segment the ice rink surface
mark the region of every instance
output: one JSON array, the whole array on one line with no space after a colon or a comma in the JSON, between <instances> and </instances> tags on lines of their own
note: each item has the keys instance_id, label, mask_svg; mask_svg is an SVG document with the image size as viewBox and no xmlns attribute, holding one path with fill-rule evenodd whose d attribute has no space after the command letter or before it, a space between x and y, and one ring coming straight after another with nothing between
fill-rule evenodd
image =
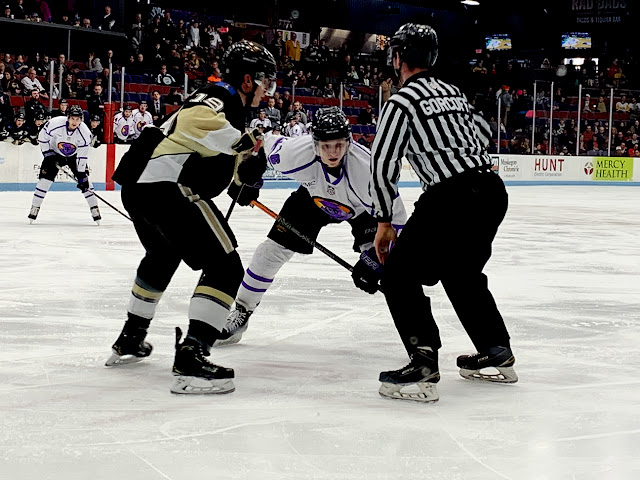
<instances>
[{"instance_id":1,"label":"ice rink surface","mask_svg":"<svg viewBox=\"0 0 640 480\"><path fill-rule=\"evenodd\" d=\"M457 355L474 351L440 286L429 289L444 345L440 353L440 402L431 405L384 399L377 394L379 371L402 367L408 361L381 294L370 296L354 288L347 271L319 252L294 258L282 270L253 317L241 344L214 349L211 360L236 370L236 392L227 395L181 396L170 394L175 325L186 329L188 302L199 275L182 265L162 299L148 337L156 349L147 361L119 368L103 367L122 325L132 281L143 253L130 222L101 203L103 225L95 226L80 192L50 191L35 224L27 222L32 193L0 192L0 480L25 480L362 479L497 480L638 480L640 472L640 187L509 187L510 209L496 239L494 255L486 268L492 290L510 329L520 382L514 385L477 384L459 378L455 362ZM271 225L271 219L259 210L236 206L231 222L245 267ZM356 261L347 224L325 228L318 241L350 262ZM278 211L290 190L263 190L261 201ZM410 212L420 191L414 187L400 190ZM121 207L119 192L100 192L109 202ZM225 195L218 204L225 213L229 202Z\"/></svg>"}]
</instances>

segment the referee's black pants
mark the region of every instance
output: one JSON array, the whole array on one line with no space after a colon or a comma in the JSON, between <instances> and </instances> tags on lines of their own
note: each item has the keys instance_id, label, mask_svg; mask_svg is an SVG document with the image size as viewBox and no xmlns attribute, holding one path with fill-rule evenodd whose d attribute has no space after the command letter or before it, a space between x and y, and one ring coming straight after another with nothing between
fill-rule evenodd
<instances>
[{"instance_id":1,"label":"referee's black pants","mask_svg":"<svg viewBox=\"0 0 640 480\"><path fill-rule=\"evenodd\" d=\"M409 356L420 346L429 346L435 350L441 347L439 331L431 311L430 299L423 293L423 285L433 286L441 282L462 324L477 350L482 351L493 346L509 346L509 336L502 317L488 288L487 276L481 272L491 255L493 239L507 211L508 197L503 183L499 176L491 172L477 170L457 175L429 189L416 202L414 211L386 260L382 281L382 285L392 317Z\"/></svg>"}]
</instances>

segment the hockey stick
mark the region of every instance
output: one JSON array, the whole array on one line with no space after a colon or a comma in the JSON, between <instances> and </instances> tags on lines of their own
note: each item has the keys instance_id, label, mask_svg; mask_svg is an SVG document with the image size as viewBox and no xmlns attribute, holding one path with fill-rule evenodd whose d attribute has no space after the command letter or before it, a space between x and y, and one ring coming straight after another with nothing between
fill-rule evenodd
<instances>
[{"instance_id":1,"label":"hockey stick","mask_svg":"<svg viewBox=\"0 0 640 480\"><path fill-rule=\"evenodd\" d=\"M126 218L130 221L132 221L132 219L113 205L100 196L93 190L90 191L100 200L117 212ZM57 168L62 172L68 177L73 180L77 183L78 181L76 177L70 173L60 165L56 164Z\"/></svg>"},{"instance_id":2,"label":"hockey stick","mask_svg":"<svg viewBox=\"0 0 640 480\"><path fill-rule=\"evenodd\" d=\"M249 205L257 207L276 220L276 223L287 229L332 259L351 272L353 272L353 267L344 260L317 242L313 240L298 230L285 219L273 211L257 200L252 200Z\"/></svg>"}]
</instances>

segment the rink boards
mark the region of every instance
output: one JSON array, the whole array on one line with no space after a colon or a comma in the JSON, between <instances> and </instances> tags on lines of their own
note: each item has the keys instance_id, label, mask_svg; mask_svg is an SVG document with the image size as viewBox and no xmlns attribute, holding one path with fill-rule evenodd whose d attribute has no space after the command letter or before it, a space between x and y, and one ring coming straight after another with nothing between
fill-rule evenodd
<instances>
[{"instance_id":1,"label":"rink boards","mask_svg":"<svg viewBox=\"0 0 640 480\"><path fill-rule=\"evenodd\" d=\"M640 185L640 158L617 157L532 156L530 155L492 155L494 167L507 184L538 185L595 185ZM18 146L6 141L0 143L0 191L28 191L35 187L42 158L39 147L29 144ZM97 190L112 190L118 188L111 179L112 173L129 146L125 145L103 145L97 148L90 149L88 162L91 180ZM265 188L294 188L299 184L271 169L265 173ZM419 179L406 160L401 173L400 186L419 186ZM53 187L59 190L69 190L75 188L75 184L60 172Z\"/></svg>"}]
</instances>

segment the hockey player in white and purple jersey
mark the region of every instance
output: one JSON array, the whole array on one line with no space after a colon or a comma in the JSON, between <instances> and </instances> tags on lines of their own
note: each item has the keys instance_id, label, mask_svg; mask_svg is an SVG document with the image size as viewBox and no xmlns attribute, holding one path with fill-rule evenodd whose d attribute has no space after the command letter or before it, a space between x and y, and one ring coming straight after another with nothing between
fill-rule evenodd
<instances>
[{"instance_id":1,"label":"hockey player in white and purple jersey","mask_svg":"<svg viewBox=\"0 0 640 480\"><path fill-rule=\"evenodd\" d=\"M44 157L41 165L38 182L36 186L30 212L28 217L31 224L36 219L45 196L54 182L60 168L68 166L78 182L77 186L82 192L89 206L93 220L99 225L101 218L96 197L92 191L92 186L88 178L87 161L91 135L89 128L83 122L83 109L75 104L68 109L68 116L61 116L55 117L48 121L39 132L38 141Z\"/></svg>"},{"instance_id":2,"label":"hockey player in white and purple jersey","mask_svg":"<svg viewBox=\"0 0 640 480\"><path fill-rule=\"evenodd\" d=\"M294 138L272 135L265 136L265 148L268 160L274 169L302 184L284 203L279 214L308 238L315 240L322 228L330 224L346 221L351 225L354 241L353 248L362 255L353 270L353 279L356 286L369 293L375 293L378 289L380 270L373 245L377 223L371 214L372 209L368 186L368 178L370 174L370 150L352 141L348 119L337 106L317 110L312 127L312 134ZM267 240L258 246L246 271L235 301L235 307L230 314L222 338L217 341L216 345L237 343L248 326L248 320L280 269L295 253L312 254L312 246L290 231L283 229L276 223L269 232ZM401 199L398 195L393 203L393 224L398 231L404 226L407 216Z\"/></svg>"},{"instance_id":3,"label":"hockey player in white and purple jersey","mask_svg":"<svg viewBox=\"0 0 640 480\"><path fill-rule=\"evenodd\" d=\"M138 138L143 128L147 125L153 125L153 119L151 115L147 110L148 106L147 101L143 100L139 104L138 108L133 111L131 117L132 117L134 126L131 134L128 139L131 140Z\"/></svg>"}]
</instances>

